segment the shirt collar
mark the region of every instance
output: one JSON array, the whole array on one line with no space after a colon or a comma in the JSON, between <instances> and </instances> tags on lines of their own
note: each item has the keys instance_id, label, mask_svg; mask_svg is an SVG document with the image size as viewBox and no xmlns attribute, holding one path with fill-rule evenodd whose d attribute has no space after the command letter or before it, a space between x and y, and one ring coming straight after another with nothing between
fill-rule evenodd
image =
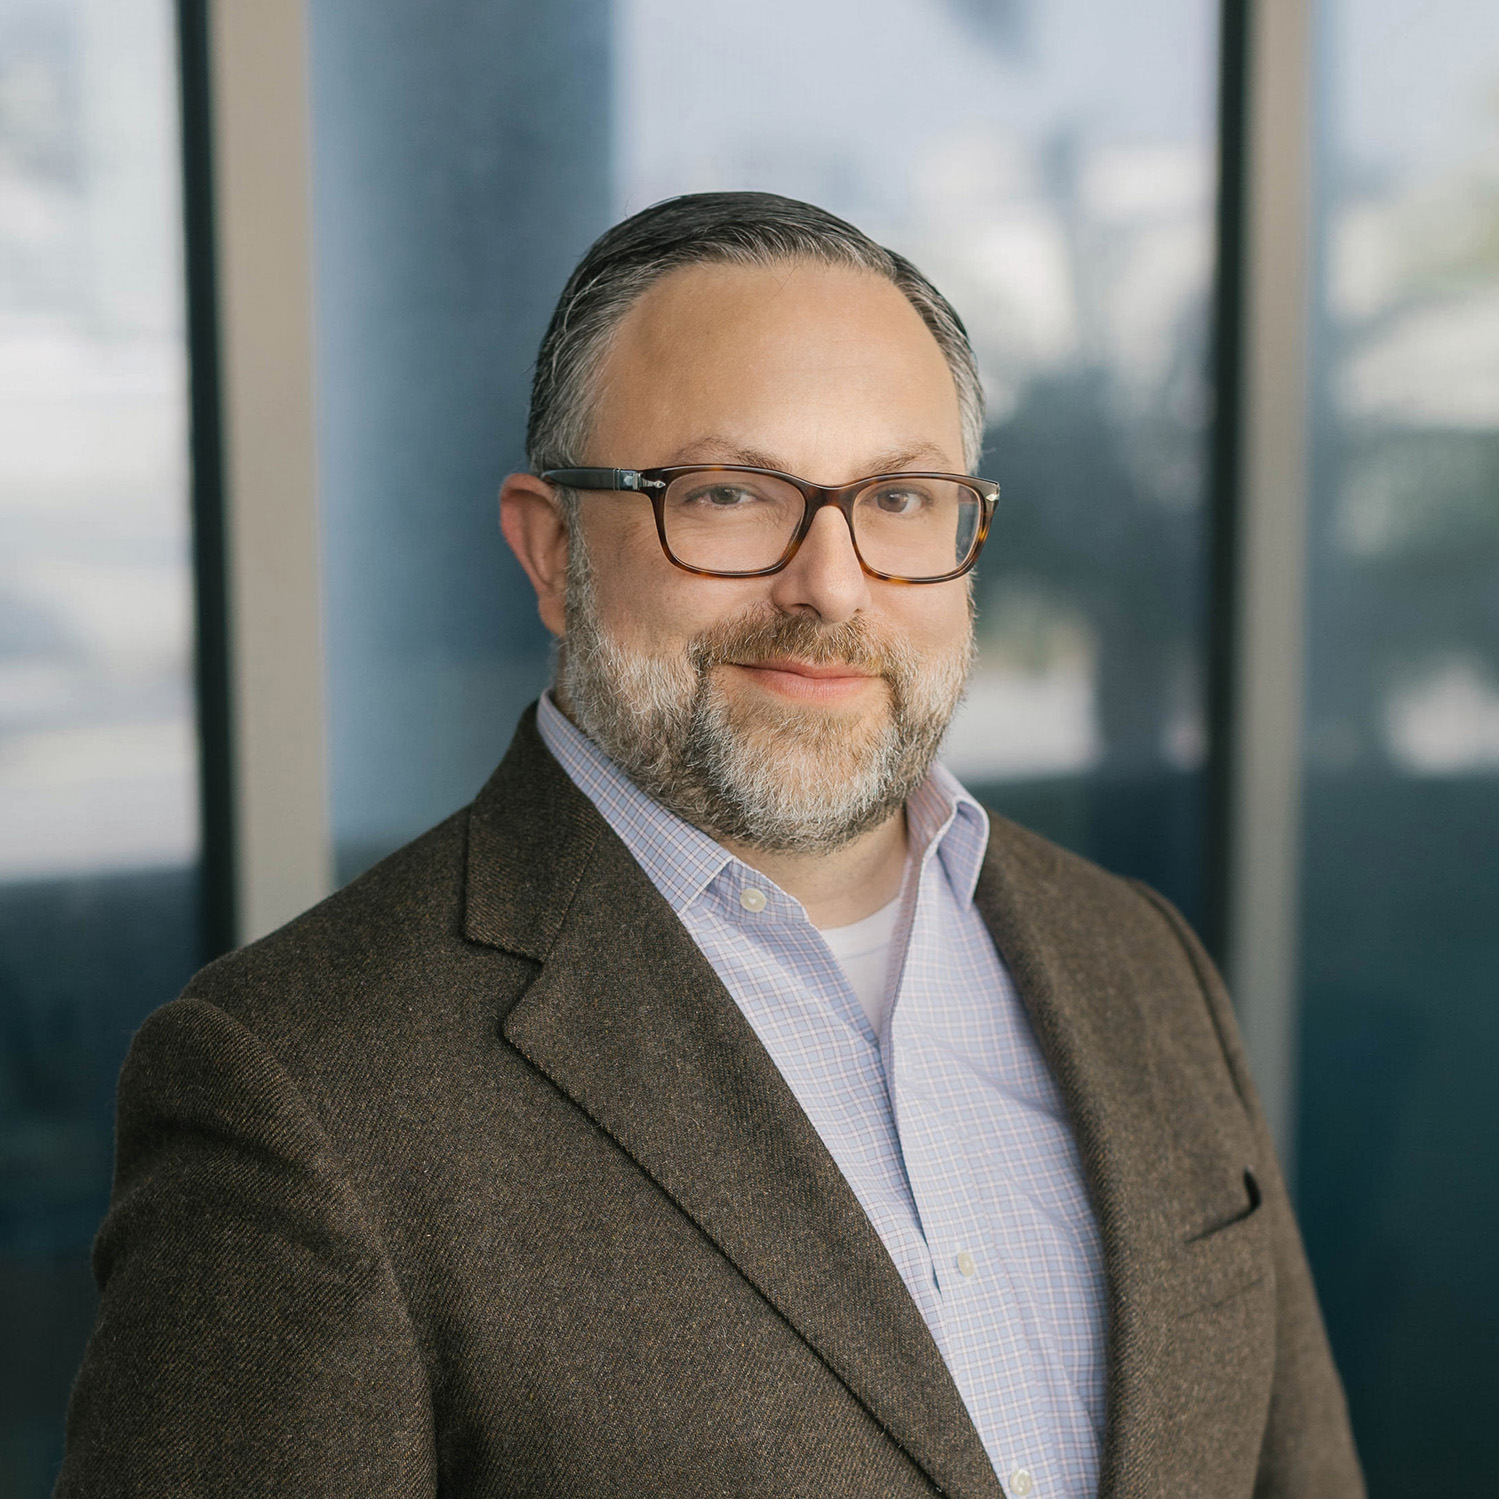
<instances>
[{"instance_id":1,"label":"shirt collar","mask_svg":"<svg viewBox=\"0 0 1499 1499\"><path fill-rule=\"evenodd\" d=\"M549 690L541 696L537 712L538 730L549 751L616 832L679 917L725 870L731 866L749 878L750 870L702 830L692 826L642 791L605 753L558 709ZM906 803L912 856L922 863L934 851L940 856L950 888L964 905L972 902L988 841L989 823L984 809L943 766L937 763Z\"/></svg>"},{"instance_id":2,"label":"shirt collar","mask_svg":"<svg viewBox=\"0 0 1499 1499\"><path fill-rule=\"evenodd\" d=\"M728 864L737 862L728 850L647 795L605 753L557 708L549 691L542 695L537 710L537 725L544 743L581 791L587 795L679 916L696 900Z\"/></svg>"},{"instance_id":3,"label":"shirt collar","mask_svg":"<svg viewBox=\"0 0 1499 1499\"><path fill-rule=\"evenodd\" d=\"M921 856L934 848L941 859L951 889L965 907L973 901L989 838L989 819L984 808L943 765L934 763L927 777L907 800L908 831L913 852Z\"/></svg>"}]
</instances>

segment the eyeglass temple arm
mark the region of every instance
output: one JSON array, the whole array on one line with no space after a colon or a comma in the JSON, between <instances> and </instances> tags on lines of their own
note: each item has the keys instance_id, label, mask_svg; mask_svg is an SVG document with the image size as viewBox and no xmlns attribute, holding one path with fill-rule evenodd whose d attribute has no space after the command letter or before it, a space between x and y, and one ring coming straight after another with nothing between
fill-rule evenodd
<instances>
[{"instance_id":1,"label":"eyeglass temple arm","mask_svg":"<svg viewBox=\"0 0 1499 1499\"><path fill-rule=\"evenodd\" d=\"M661 481L646 480L638 470L584 467L548 470L539 475L543 480L569 489L590 490L638 491L643 489L663 487Z\"/></svg>"}]
</instances>

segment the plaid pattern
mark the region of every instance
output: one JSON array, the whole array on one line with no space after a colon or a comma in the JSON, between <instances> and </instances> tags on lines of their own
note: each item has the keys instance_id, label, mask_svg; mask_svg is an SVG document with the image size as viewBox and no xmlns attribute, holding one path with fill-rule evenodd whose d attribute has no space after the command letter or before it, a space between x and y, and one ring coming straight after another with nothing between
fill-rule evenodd
<instances>
[{"instance_id":1,"label":"plaid pattern","mask_svg":"<svg viewBox=\"0 0 1499 1499\"><path fill-rule=\"evenodd\" d=\"M997 1472L1011 1492L1049 1499L1096 1494L1105 1397L1105 1298L1101 1247L1070 1125L1015 990L972 899L989 836L987 814L939 765L907 803L912 851L892 953L893 1006L878 1038L836 960L798 902L642 792L544 696L537 723L546 746L617 833L695 939L777 1065L883 1241L939 1347Z\"/></svg>"}]
</instances>

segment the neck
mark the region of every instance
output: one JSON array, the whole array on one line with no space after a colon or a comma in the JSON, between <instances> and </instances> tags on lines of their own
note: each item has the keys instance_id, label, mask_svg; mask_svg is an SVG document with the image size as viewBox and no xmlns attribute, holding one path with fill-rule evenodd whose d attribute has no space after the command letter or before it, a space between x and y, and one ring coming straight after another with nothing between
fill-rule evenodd
<instances>
[{"instance_id":1,"label":"neck","mask_svg":"<svg viewBox=\"0 0 1499 1499\"><path fill-rule=\"evenodd\" d=\"M724 840L722 845L748 866L760 872L801 903L814 926L825 929L851 924L874 913L899 895L908 852L906 819L903 808L882 824L833 852L817 854L773 853Z\"/></svg>"}]
</instances>

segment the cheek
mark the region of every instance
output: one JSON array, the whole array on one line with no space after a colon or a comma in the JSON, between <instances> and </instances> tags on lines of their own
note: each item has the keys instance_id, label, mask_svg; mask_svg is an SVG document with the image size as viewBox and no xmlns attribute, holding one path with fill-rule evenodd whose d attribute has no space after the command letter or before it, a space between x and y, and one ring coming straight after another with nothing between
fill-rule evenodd
<instances>
[{"instance_id":1,"label":"cheek","mask_svg":"<svg viewBox=\"0 0 1499 1499\"><path fill-rule=\"evenodd\" d=\"M593 564L595 600L600 623L612 637L650 655L665 655L682 648L696 636L730 618L741 616L768 604L767 580L736 581L698 577L671 564L661 549L651 516L644 524L590 526L586 535Z\"/></svg>"},{"instance_id":2,"label":"cheek","mask_svg":"<svg viewBox=\"0 0 1499 1499\"><path fill-rule=\"evenodd\" d=\"M583 515L583 535L591 565L594 601L599 619L609 633L622 638L633 635L642 620L649 627L650 616L661 593L663 572L674 571L661 552L649 508L632 498L609 495Z\"/></svg>"},{"instance_id":3,"label":"cheek","mask_svg":"<svg viewBox=\"0 0 1499 1499\"><path fill-rule=\"evenodd\" d=\"M969 593L964 579L950 583L926 586L912 585L883 585L875 602L878 628L895 639L903 641L923 656L944 654L966 641L970 628Z\"/></svg>"}]
</instances>

